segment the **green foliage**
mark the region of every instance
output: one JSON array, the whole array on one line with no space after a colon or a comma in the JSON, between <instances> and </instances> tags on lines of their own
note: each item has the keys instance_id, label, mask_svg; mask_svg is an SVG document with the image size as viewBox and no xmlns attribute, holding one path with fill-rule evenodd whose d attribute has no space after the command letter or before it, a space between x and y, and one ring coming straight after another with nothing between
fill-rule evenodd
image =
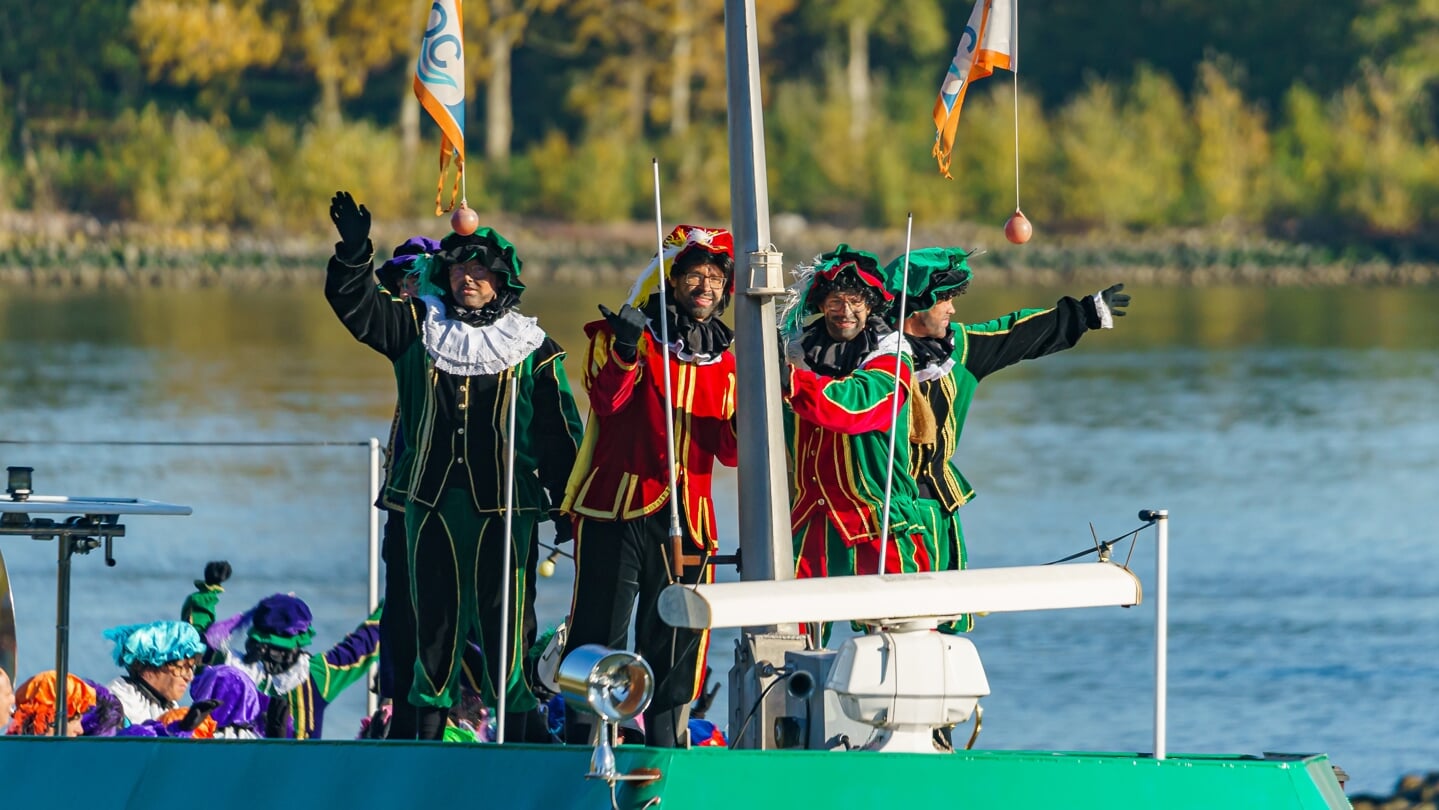
<instances>
[{"instance_id":1,"label":"green foliage","mask_svg":"<svg viewBox=\"0 0 1439 810\"><path fill-rule=\"evenodd\" d=\"M1201 67L1193 114L1197 142L1193 171L1196 195L1195 210L1203 224L1213 224L1229 219L1253 223L1268 207L1267 168L1270 162L1269 140L1262 115L1247 105L1233 84L1225 79L1219 66L1208 61Z\"/></svg>"},{"instance_id":2,"label":"green foliage","mask_svg":"<svg viewBox=\"0 0 1439 810\"><path fill-rule=\"evenodd\" d=\"M944 63L970 7L924 0L764 0L758 9L772 210L845 226L898 225L910 211L923 223L1002 222L1014 208L1017 102L1019 202L1048 233L1222 224L1232 234L1272 227L1364 244L1423 243L1439 224L1439 159L1429 99L1439 72L1439 17L1434 0L1239 3L1157 0L1143 16L1117 1L1057 2L1025 17L1027 53L1018 95L1007 72L975 84L962 109L951 183L935 170L930 112ZM434 129L426 124L419 149L406 147L397 118L407 88L424 0L400 0L378 7L355 0L106 0L39 4L0 49L0 209L71 210L165 225L324 232L323 205L335 188L352 189L385 222L431 212L437 171ZM648 218L651 213L649 157L660 157L667 219L723 222L730 213L721 0L488 0L467 7L470 76L487 79L504 47L513 52L514 158L480 161L488 111L479 93L470 94L468 197L476 208L586 223ZM1392 55L1382 66L1363 68L1358 44ZM1099 20L1121 21L1101 36L1084 35Z\"/></svg>"}]
</instances>

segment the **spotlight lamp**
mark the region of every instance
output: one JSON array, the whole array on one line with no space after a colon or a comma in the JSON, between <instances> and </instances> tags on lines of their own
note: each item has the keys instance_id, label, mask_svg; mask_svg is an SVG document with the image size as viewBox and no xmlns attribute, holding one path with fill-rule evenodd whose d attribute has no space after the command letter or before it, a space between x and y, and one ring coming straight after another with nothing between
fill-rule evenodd
<instances>
[{"instance_id":1,"label":"spotlight lamp","mask_svg":"<svg viewBox=\"0 0 1439 810\"><path fill-rule=\"evenodd\" d=\"M593 712L600 720L595 739L595 749L587 778L601 779L613 786L618 781L650 781L657 777L652 773L630 775L617 773L614 751L619 724L640 715L649 704L653 695L655 680L652 669L644 659L631 652L614 650L599 644L588 644L568 652L560 664L556 678L560 691L569 707Z\"/></svg>"}]
</instances>

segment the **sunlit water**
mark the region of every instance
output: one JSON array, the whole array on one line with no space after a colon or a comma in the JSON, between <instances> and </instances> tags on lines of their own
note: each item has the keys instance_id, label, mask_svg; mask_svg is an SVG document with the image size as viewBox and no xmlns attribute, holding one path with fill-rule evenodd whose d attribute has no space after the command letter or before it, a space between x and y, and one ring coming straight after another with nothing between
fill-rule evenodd
<instances>
[{"instance_id":1,"label":"sunlit water","mask_svg":"<svg viewBox=\"0 0 1439 810\"><path fill-rule=\"evenodd\" d=\"M1133 310L1114 333L1089 335L1075 351L1005 371L982 383L961 448L961 464L981 495L963 510L973 566L1045 563L1090 545L1089 521L1103 539L1136 527L1139 508L1164 507L1172 512L1169 750L1179 752L1326 751L1352 775L1351 792L1387 791L1400 773L1439 768L1439 729L1433 694L1439 683L1439 546L1431 510L1439 490L1439 294L1432 290L1137 290ZM144 497L192 505L193 517L130 518L112 569L97 554L75 559L72 668L97 680L117 673L99 631L112 624L173 617L207 559L228 559L235 569L221 609L239 612L270 592L294 591L315 609L318 645L335 641L366 614L367 438L385 436L394 401L389 364L345 334L316 291L84 294L0 291L0 438L8 441L335 442L331 447L144 447L95 444L0 445L0 465L33 465L37 492ZM981 747L1151 751L1153 600L1140 607L984 617L973 634L990 678ZM20 625L22 676L53 665L55 544L5 536L0 541L13 580ZM526 307L576 354L582 321L615 291L536 289L527 294ZM961 298L960 316L980 321L1021 305L1048 305L1056 291L1000 290ZM326 723L327 737L353 735L364 707L364 692L356 687L336 702ZM539 590L542 621L556 623L568 608L570 572L565 565ZM727 472L716 483L725 551L734 547L735 477ZM1146 532L1132 562L1153 596L1153 534ZM727 668L734 634L717 634L711 659L721 676Z\"/></svg>"}]
</instances>

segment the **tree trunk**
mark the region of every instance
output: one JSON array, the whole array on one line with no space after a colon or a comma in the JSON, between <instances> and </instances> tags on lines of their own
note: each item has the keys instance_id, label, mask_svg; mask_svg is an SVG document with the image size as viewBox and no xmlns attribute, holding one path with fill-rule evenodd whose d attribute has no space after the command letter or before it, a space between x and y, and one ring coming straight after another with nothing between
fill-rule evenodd
<instances>
[{"instance_id":1,"label":"tree trunk","mask_svg":"<svg viewBox=\"0 0 1439 810\"><path fill-rule=\"evenodd\" d=\"M644 136L647 97L646 90L646 70L637 55L630 59L626 80L626 93L628 98L626 128L627 137L638 140Z\"/></svg>"},{"instance_id":2,"label":"tree trunk","mask_svg":"<svg viewBox=\"0 0 1439 810\"><path fill-rule=\"evenodd\" d=\"M421 39L415 36L409 55L409 63L411 70L404 75L398 120L401 132L402 158L404 176L410 176L413 168L413 163L420 147L420 113L421 109L418 98L413 89L413 68L419 62ZM412 0L411 18L418 20L430 4L430 0Z\"/></svg>"},{"instance_id":3,"label":"tree trunk","mask_svg":"<svg viewBox=\"0 0 1439 810\"><path fill-rule=\"evenodd\" d=\"M869 40L869 22L857 15L850 20L848 28L849 38L849 55L847 71L851 109L850 136L852 141L860 143L865 137L870 109Z\"/></svg>"},{"instance_id":4,"label":"tree trunk","mask_svg":"<svg viewBox=\"0 0 1439 810\"><path fill-rule=\"evenodd\" d=\"M490 68L486 89L486 158L498 166L508 162L513 134L511 64L513 49L513 39L503 26L492 24L485 34L486 50ZM497 13L491 20L496 21L501 18Z\"/></svg>"},{"instance_id":5,"label":"tree trunk","mask_svg":"<svg viewBox=\"0 0 1439 810\"><path fill-rule=\"evenodd\" d=\"M340 94L340 72L343 68L336 63L332 39L326 27L328 21L323 19L312 0L301 0L299 7L301 25L304 29L304 39L311 68L320 87L321 93L317 111L317 120L323 126L338 126L341 121Z\"/></svg>"},{"instance_id":6,"label":"tree trunk","mask_svg":"<svg viewBox=\"0 0 1439 810\"><path fill-rule=\"evenodd\" d=\"M693 0L676 0L676 26L672 51L672 69L670 93L670 131L672 135L683 135L688 129L690 122L690 106L693 75Z\"/></svg>"}]
</instances>

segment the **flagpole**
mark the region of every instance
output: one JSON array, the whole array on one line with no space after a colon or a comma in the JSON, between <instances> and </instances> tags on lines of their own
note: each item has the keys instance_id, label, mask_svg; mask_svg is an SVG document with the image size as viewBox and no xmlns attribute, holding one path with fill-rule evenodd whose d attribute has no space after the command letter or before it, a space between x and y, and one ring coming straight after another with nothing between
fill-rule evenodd
<instances>
[{"instance_id":1,"label":"flagpole","mask_svg":"<svg viewBox=\"0 0 1439 810\"><path fill-rule=\"evenodd\" d=\"M1012 0L1011 20L1012 40L1010 45L1011 49L1011 71L1013 80L1014 98L1013 114L1014 140L1015 181L1016 212L1021 210L1020 201L1020 165L1019 142L1019 98L1017 65L1018 53L1018 0Z\"/></svg>"},{"instance_id":2,"label":"flagpole","mask_svg":"<svg viewBox=\"0 0 1439 810\"><path fill-rule=\"evenodd\" d=\"M903 347L906 339L903 331L907 298L907 285L912 239L913 212L908 214L896 336L897 340L895 351L895 387L892 404L888 454L888 462L880 527L881 543L877 575L885 573L888 544L890 539L889 522L891 510L895 460L897 443Z\"/></svg>"}]
</instances>

